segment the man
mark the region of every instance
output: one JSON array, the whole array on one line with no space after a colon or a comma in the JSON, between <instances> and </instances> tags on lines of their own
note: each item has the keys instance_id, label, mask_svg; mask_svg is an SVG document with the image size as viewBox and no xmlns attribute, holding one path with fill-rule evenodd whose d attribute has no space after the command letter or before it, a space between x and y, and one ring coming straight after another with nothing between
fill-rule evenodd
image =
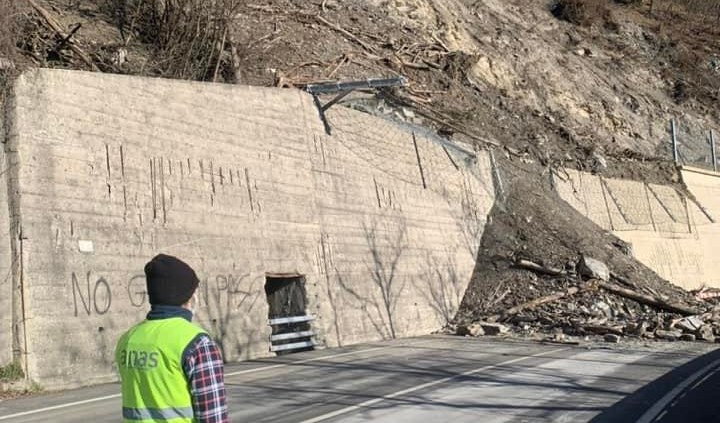
<instances>
[{"instance_id":1,"label":"man","mask_svg":"<svg viewBox=\"0 0 720 423\"><path fill-rule=\"evenodd\" d=\"M193 269L181 260L161 253L146 264L145 269L148 296L151 307L146 320L136 325L123 335L118 342L115 357L121 379L124 422L167 422L228 423L228 419L222 357L216 345L204 330L191 323L194 297L199 281Z\"/></svg>"}]
</instances>

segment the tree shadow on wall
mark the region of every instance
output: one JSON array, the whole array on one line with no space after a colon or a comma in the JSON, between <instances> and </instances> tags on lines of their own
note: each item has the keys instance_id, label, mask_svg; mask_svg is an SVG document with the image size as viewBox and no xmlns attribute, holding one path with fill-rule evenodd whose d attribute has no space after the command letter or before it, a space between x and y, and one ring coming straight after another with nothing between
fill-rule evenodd
<instances>
[{"instance_id":1,"label":"tree shadow on wall","mask_svg":"<svg viewBox=\"0 0 720 423\"><path fill-rule=\"evenodd\" d=\"M485 214L482 209L482 205L470 187L469 182L463 179L462 191L460 193L460 197L456 198L446 191L442 194L448 203L451 211L455 211L453 216L459 231L462 236L463 245L467 250L471 257L475 258L477 254L484 228ZM458 200L460 204L460 208L457 212L456 209Z\"/></svg>"},{"instance_id":2,"label":"tree shadow on wall","mask_svg":"<svg viewBox=\"0 0 720 423\"><path fill-rule=\"evenodd\" d=\"M457 312L466 293L466 289L472 278L462 277L458 272L459 260L472 260L474 275L478 265L477 261L487 219L482 196L475 193L472 188L472 180L477 180L485 192L490 192L481 179L470 172L462 178L462 184L454 191L443 187L440 193L448 206L448 210L457 230L457 242L448 248L444 254L427 250L421 278L413 280L413 285L423 296L444 324L448 324L455 319Z\"/></svg>"},{"instance_id":3,"label":"tree shadow on wall","mask_svg":"<svg viewBox=\"0 0 720 423\"><path fill-rule=\"evenodd\" d=\"M358 304L378 333L385 339L395 339L397 335L396 321L394 317L398 302L406 286L406 282L399 273L399 267L402 256L407 249L407 227L405 218L401 216L394 219L388 218L384 220L385 228L378 228L378 221L374 220L371 224L363 223L363 231L368 249L368 257L364 261L371 276L372 289L365 291L352 286L339 270L335 268L339 286L354 299L354 303Z\"/></svg>"},{"instance_id":4,"label":"tree shadow on wall","mask_svg":"<svg viewBox=\"0 0 720 423\"><path fill-rule=\"evenodd\" d=\"M324 275L325 288L329 304L332 310L333 316L332 323L338 347L343 347L343 343L338 316L341 313L339 313L336 295L333 290L332 286L330 269L334 267L332 260L332 252L330 248L329 236L326 232L321 235L320 258L322 262L322 272Z\"/></svg>"},{"instance_id":5,"label":"tree shadow on wall","mask_svg":"<svg viewBox=\"0 0 720 423\"><path fill-rule=\"evenodd\" d=\"M212 326L210 333L215 340L225 360L231 357L241 357L244 351L249 350L249 344L259 335L260 327L247 327L243 322L243 315L237 314L241 309L247 316L263 296L253 290L256 281L253 281L247 291L239 289L239 285L251 275L247 274L239 277L234 286L226 282L222 289L217 277L214 284L209 285L205 293L206 319Z\"/></svg>"},{"instance_id":6,"label":"tree shadow on wall","mask_svg":"<svg viewBox=\"0 0 720 423\"><path fill-rule=\"evenodd\" d=\"M421 277L413 280L413 285L416 289L425 299L430 306L445 325L449 324L454 317L457 309L464 293L463 288L464 283L460 279L457 273L457 265L451 251L448 251L447 256L443 258L439 258L429 251L426 254L425 266L423 267Z\"/></svg>"}]
</instances>

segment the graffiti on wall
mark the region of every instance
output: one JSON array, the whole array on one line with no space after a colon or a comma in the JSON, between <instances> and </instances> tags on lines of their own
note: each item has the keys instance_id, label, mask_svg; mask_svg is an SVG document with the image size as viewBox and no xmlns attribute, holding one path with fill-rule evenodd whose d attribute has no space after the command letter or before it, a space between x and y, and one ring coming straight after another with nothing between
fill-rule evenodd
<instances>
[{"instance_id":1,"label":"graffiti on wall","mask_svg":"<svg viewBox=\"0 0 720 423\"><path fill-rule=\"evenodd\" d=\"M103 315L108 312L112 304L112 293L108 282L103 276L97 277L93 276L89 270L85 275L84 284L80 281L77 275L73 272L71 278L74 307L74 314L77 318L83 310L88 315L94 314Z\"/></svg>"},{"instance_id":2,"label":"graffiti on wall","mask_svg":"<svg viewBox=\"0 0 720 423\"><path fill-rule=\"evenodd\" d=\"M144 273L133 275L124 281L117 281L110 279L106 276L89 271L83 272L72 272L70 282L72 293L74 316L102 316L122 307L126 309L128 304L133 308L140 308L149 307L149 303ZM244 299L252 295L251 289L243 289L248 286L249 273L243 274L224 273L209 277L202 277L198 291L199 306L207 307L212 303L216 303L219 296L226 295L228 299L227 304L238 309ZM210 301L213 297L216 301Z\"/></svg>"}]
</instances>

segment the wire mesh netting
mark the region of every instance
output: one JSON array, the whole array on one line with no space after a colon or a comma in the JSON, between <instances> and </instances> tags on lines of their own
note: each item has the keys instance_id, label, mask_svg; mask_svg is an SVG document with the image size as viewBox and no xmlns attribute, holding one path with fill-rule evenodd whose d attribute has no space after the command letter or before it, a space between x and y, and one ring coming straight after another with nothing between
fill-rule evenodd
<instances>
[{"instance_id":1,"label":"wire mesh netting","mask_svg":"<svg viewBox=\"0 0 720 423\"><path fill-rule=\"evenodd\" d=\"M717 153L718 133L715 131L690 124L680 119L669 122L668 147L672 158L679 164L686 166L690 166L699 167L704 169L718 171L718 164Z\"/></svg>"}]
</instances>

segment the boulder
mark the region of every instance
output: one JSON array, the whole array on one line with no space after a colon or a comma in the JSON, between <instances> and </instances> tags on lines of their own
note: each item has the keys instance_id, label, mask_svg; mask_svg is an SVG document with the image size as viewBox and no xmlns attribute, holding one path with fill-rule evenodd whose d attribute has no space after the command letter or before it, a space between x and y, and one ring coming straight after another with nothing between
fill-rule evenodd
<instances>
[{"instance_id":1,"label":"boulder","mask_svg":"<svg viewBox=\"0 0 720 423\"><path fill-rule=\"evenodd\" d=\"M606 302L600 301L599 301L594 304L593 308L594 308L600 311L605 317L612 318L614 314L612 309L610 305L609 306Z\"/></svg>"},{"instance_id":2,"label":"boulder","mask_svg":"<svg viewBox=\"0 0 720 423\"><path fill-rule=\"evenodd\" d=\"M477 323L466 325L460 325L457 327L456 334L460 336L470 336L474 337L483 336L485 333L481 325Z\"/></svg>"},{"instance_id":3,"label":"boulder","mask_svg":"<svg viewBox=\"0 0 720 423\"><path fill-rule=\"evenodd\" d=\"M593 170L597 172L607 169L608 166L607 161L605 158L596 152L597 153L593 153Z\"/></svg>"},{"instance_id":4,"label":"boulder","mask_svg":"<svg viewBox=\"0 0 720 423\"><path fill-rule=\"evenodd\" d=\"M619 335L615 334L606 334L604 337L605 342L612 343L619 343L621 338L620 337Z\"/></svg>"},{"instance_id":5,"label":"boulder","mask_svg":"<svg viewBox=\"0 0 720 423\"><path fill-rule=\"evenodd\" d=\"M666 340L671 341L677 341L683 333L679 331L665 330L664 330L659 329L655 331L655 337L657 338Z\"/></svg>"},{"instance_id":6,"label":"boulder","mask_svg":"<svg viewBox=\"0 0 720 423\"><path fill-rule=\"evenodd\" d=\"M509 331L508 327L504 325L497 323L480 322L479 324L486 335L498 335L506 333Z\"/></svg>"},{"instance_id":7,"label":"boulder","mask_svg":"<svg viewBox=\"0 0 720 423\"><path fill-rule=\"evenodd\" d=\"M696 316L691 316L684 318L679 321L675 325L676 327L688 333L695 333L704 323L700 317Z\"/></svg>"},{"instance_id":8,"label":"boulder","mask_svg":"<svg viewBox=\"0 0 720 423\"><path fill-rule=\"evenodd\" d=\"M610 273L609 269L605 263L603 262L589 257L583 256L580 261L578 266L580 274L586 277L594 279L598 279L604 281L609 281L610 277Z\"/></svg>"},{"instance_id":9,"label":"boulder","mask_svg":"<svg viewBox=\"0 0 720 423\"><path fill-rule=\"evenodd\" d=\"M703 325L697 330L696 335L695 333L697 339L709 342L714 342L715 340L714 332L713 331L713 327L710 325Z\"/></svg>"},{"instance_id":10,"label":"boulder","mask_svg":"<svg viewBox=\"0 0 720 423\"><path fill-rule=\"evenodd\" d=\"M612 245L616 248L622 253L627 256L633 256L633 253L632 244L629 243L621 240L617 240L612 243Z\"/></svg>"},{"instance_id":11,"label":"boulder","mask_svg":"<svg viewBox=\"0 0 720 423\"><path fill-rule=\"evenodd\" d=\"M644 321L637 323L629 322L625 327L624 332L628 334L640 336L644 336L648 331L648 323Z\"/></svg>"}]
</instances>

